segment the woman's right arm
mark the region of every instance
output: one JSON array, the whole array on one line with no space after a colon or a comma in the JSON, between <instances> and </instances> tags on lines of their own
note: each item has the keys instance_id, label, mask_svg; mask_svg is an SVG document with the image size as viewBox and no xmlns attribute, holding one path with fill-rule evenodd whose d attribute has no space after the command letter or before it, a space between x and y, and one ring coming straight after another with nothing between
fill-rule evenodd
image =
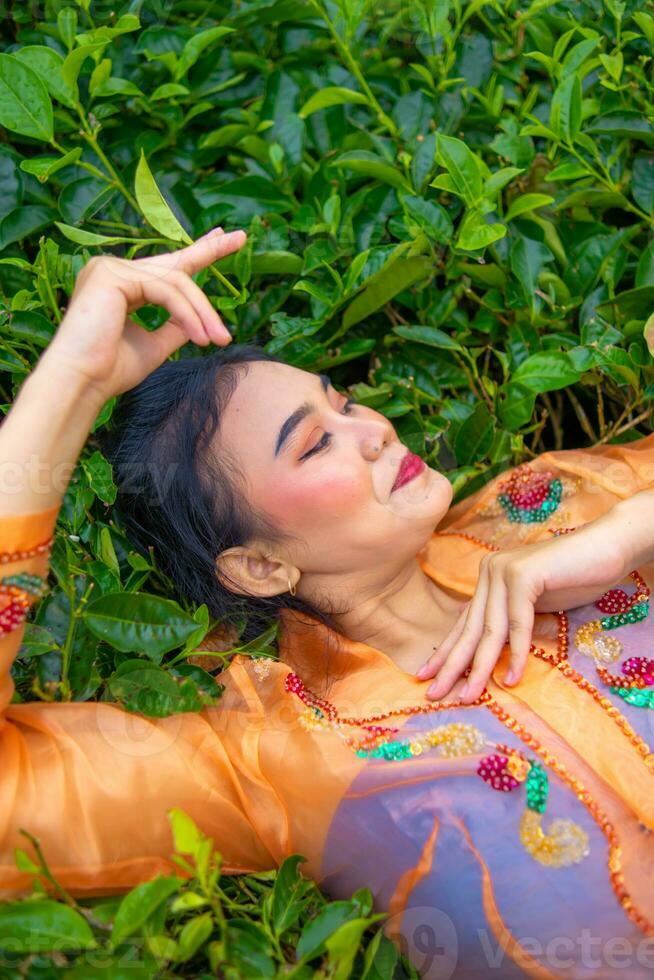
<instances>
[{"instance_id":1,"label":"woman's right arm","mask_svg":"<svg viewBox=\"0 0 654 980\"><path fill-rule=\"evenodd\" d=\"M19 391L14 404L0 428L0 515L36 512L60 503L92 424L106 401L137 385L189 339L204 347L212 341L222 347L232 339L192 275L216 260L240 248L246 239L242 230L225 235L218 228L177 252L131 261L104 255L91 259L78 276L70 304L54 338ZM166 307L171 318L155 331L147 331L128 318L130 313L149 302Z\"/></svg>"},{"instance_id":2,"label":"woman's right arm","mask_svg":"<svg viewBox=\"0 0 654 980\"><path fill-rule=\"evenodd\" d=\"M190 275L243 243L243 232L234 237L212 234L173 254L134 262L106 257L91 261L78 280L71 302L55 338L23 385L0 431L0 625L0 898L9 898L30 887L31 876L17 870L13 851L18 847L30 850L21 827L38 837L54 876L74 894L107 894L129 888L161 871L172 873L172 839L166 811L180 806L211 836L225 856L225 871L263 870L275 863L256 833L247 795L211 712L179 714L156 720L128 713L108 702L10 704L14 688L9 670L21 643L24 626L21 601L31 605L36 599L27 587L48 574L48 544L71 472L94 420L106 399L134 386L190 338L201 344L228 342L229 335ZM150 333L128 319L128 313L148 301L168 308L172 319Z\"/></svg>"}]
</instances>

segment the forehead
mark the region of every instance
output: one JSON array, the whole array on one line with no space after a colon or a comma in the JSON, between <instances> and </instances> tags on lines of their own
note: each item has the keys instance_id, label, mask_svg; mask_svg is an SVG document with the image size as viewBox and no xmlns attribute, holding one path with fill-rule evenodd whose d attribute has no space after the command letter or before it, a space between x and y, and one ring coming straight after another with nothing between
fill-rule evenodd
<instances>
[{"instance_id":1,"label":"forehead","mask_svg":"<svg viewBox=\"0 0 654 980\"><path fill-rule=\"evenodd\" d=\"M228 448L237 450L241 455L244 447L242 440L256 438L260 447L266 439L270 447L271 454L280 427L290 414L306 400L319 401L321 388L318 376L283 363L262 361L248 363L239 372L239 380L226 408L221 421L221 436Z\"/></svg>"}]
</instances>

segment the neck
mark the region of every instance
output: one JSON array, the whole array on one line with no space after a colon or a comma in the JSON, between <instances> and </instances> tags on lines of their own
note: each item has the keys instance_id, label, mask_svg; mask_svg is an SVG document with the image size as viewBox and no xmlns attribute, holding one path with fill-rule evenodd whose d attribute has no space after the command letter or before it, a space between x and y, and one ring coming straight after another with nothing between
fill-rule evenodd
<instances>
[{"instance_id":1,"label":"neck","mask_svg":"<svg viewBox=\"0 0 654 980\"><path fill-rule=\"evenodd\" d=\"M463 604L433 582L422 570L416 557L383 579L379 578L384 569L373 570L365 581L339 582L338 595L334 595L336 607L342 604L343 608L333 618L340 632L351 639L375 647L391 657L401 669L413 673L432 652L453 626Z\"/></svg>"}]
</instances>

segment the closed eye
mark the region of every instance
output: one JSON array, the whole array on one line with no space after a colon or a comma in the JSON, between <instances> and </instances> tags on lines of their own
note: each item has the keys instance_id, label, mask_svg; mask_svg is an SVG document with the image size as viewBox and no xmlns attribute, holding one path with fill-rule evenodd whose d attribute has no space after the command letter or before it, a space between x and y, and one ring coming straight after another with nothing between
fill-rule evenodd
<instances>
[{"instance_id":1,"label":"closed eye","mask_svg":"<svg viewBox=\"0 0 654 980\"><path fill-rule=\"evenodd\" d=\"M319 441L308 451L299 457L299 461L303 461L326 448L328 448L332 440L333 434L329 432L325 432ZM351 414L352 408L356 403L354 399L348 397L341 410L341 414Z\"/></svg>"}]
</instances>

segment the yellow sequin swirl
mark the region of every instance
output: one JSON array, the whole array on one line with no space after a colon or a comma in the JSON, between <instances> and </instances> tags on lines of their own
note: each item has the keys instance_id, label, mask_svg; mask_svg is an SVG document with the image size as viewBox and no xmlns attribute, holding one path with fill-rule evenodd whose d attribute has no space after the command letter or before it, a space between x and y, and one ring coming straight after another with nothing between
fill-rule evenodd
<instances>
[{"instance_id":1,"label":"yellow sequin swirl","mask_svg":"<svg viewBox=\"0 0 654 980\"><path fill-rule=\"evenodd\" d=\"M589 854L588 835L581 827L569 819L559 818L552 820L546 833L542 827L543 814L526 808L521 817L519 830L521 843L534 859L545 865L555 867L564 867L581 861Z\"/></svg>"}]
</instances>

